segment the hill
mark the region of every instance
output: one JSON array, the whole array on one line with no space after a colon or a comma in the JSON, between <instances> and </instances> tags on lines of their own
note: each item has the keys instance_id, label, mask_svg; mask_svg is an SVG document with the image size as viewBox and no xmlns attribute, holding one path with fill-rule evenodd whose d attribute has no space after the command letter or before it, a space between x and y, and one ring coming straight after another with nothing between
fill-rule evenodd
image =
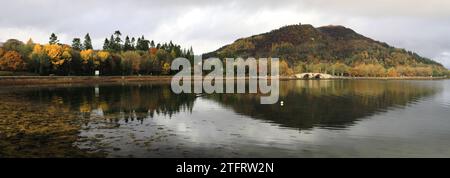
<instances>
[{"instance_id":1,"label":"hill","mask_svg":"<svg viewBox=\"0 0 450 178\"><path fill-rule=\"evenodd\" d=\"M447 71L442 65L428 58L422 57L415 53L404 49L399 49L382 42L377 41L359 34L352 29L341 26L327 26L316 28L311 25L305 25L300 24L285 26L270 32L239 39L232 43L210 53L204 54L204 58L213 57L217 57L221 58L230 57L253 57L257 58L262 57L277 57L282 60L285 70L283 71L287 76L293 73L306 72L320 72L338 75L365 76L415 76L446 75Z\"/></svg>"}]
</instances>

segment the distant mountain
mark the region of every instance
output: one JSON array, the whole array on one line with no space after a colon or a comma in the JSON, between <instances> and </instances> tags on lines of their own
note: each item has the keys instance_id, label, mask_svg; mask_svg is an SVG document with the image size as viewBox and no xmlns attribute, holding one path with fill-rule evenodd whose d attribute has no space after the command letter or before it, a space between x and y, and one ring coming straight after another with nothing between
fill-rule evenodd
<instances>
[{"instance_id":1,"label":"distant mountain","mask_svg":"<svg viewBox=\"0 0 450 178\"><path fill-rule=\"evenodd\" d=\"M420 56L416 53L393 47L385 43L374 40L357 33L353 30L342 26L327 26L316 28L311 25L305 25L299 24L286 26L270 32L236 40L234 43L222 47L216 51L204 54L204 57L217 57L221 58L230 57L253 57L257 58L262 57L278 57L285 60L291 65L301 62L306 63L316 63L321 62L330 63L341 62L351 66L362 63L377 63L383 65L386 69L397 66L432 66L442 68L442 65L430 59Z\"/></svg>"}]
</instances>

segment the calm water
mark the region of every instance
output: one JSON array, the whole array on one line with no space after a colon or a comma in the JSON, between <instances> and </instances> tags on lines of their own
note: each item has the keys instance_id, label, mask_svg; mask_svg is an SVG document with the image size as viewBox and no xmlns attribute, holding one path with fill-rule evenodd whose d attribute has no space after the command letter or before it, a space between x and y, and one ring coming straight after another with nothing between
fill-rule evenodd
<instances>
[{"instance_id":1,"label":"calm water","mask_svg":"<svg viewBox=\"0 0 450 178\"><path fill-rule=\"evenodd\" d=\"M171 92L169 83L140 83L80 86L76 85L65 85L30 87L0 87L0 157L450 157L450 80L432 81L379 81L375 80L341 81L281 81L280 86L280 101L284 101L284 106L276 105L259 105L259 96L251 94L177 95Z\"/></svg>"}]
</instances>

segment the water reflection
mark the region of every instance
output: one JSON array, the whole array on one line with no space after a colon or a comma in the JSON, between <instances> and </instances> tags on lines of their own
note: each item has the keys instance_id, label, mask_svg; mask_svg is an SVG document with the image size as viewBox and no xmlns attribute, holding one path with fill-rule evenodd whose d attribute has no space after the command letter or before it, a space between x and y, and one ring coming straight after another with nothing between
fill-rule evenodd
<instances>
[{"instance_id":1,"label":"water reflection","mask_svg":"<svg viewBox=\"0 0 450 178\"><path fill-rule=\"evenodd\" d=\"M277 105L260 105L258 100L260 96L256 95L242 94L238 95L234 94L228 94L212 95L207 98L209 98L231 108L236 112L256 118L265 120L283 125L283 126L301 129L309 129L315 126L334 128L342 128L351 125L356 121L362 118L381 112L385 111L392 107L403 107L410 103L412 103L423 97L430 96L439 91L438 88L412 81L351 81L347 80L335 81L303 81L298 81L282 82L280 88L280 101L283 101L283 106Z\"/></svg>"},{"instance_id":2,"label":"water reflection","mask_svg":"<svg viewBox=\"0 0 450 178\"><path fill-rule=\"evenodd\" d=\"M24 96L34 102L55 102L65 104L65 109L76 111L80 111L82 118L97 117L102 117L109 120L126 119L134 119L141 120L147 117L151 117L156 113L170 116L181 111L191 112L194 101L196 96L185 94L177 95L171 92L170 85L160 84L128 84L126 85L110 85L86 87L43 88L35 89L28 91L22 92Z\"/></svg>"},{"instance_id":3,"label":"water reflection","mask_svg":"<svg viewBox=\"0 0 450 178\"><path fill-rule=\"evenodd\" d=\"M0 87L0 157L102 157L106 156L119 157L125 156L150 157L237 157L242 156L247 157L270 156L281 157L306 155L299 150L311 151L301 143L306 137L304 132L316 128L323 128L331 130L348 128L357 124L359 120L397 109L406 108L410 105L443 91L442 86L432 82L406 81L285 81L280 83L280 101L284 101L284 106L276 105L260 105L258 94L217 94L198 97L192 94L177 95L171 92L169 83L141 83L81 86L75 85L67 85L32 87Z\"/></svg>"}]
</instances>

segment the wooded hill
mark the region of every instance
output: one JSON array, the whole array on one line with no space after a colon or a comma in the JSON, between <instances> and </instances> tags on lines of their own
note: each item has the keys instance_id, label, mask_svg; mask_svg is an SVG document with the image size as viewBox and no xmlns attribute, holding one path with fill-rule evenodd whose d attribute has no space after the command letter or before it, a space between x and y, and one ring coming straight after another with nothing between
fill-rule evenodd
<instances>
[{"instance_id":1,"label":"wooded hill","mask_svg":"<svg viewBox=\"0 0 450 178\"><path fill-rule=\"evenodd\" d=\"M420 56L413 52L393 47L385 43L374 40L357 33L351 29L341 26L327 26L315 28L311 25L305 25L300 24L285 26L270 32L239 39L233 43L225 46L213 52L204 54L204 58L213 57L225 58L228 57L253 57L257 58L264 57L277 57L282 60L281 67L283 75L291 75L295 73L310 72L319 72L337 75L358 76L390 76L394 77L401 76L438 76L447 75L448 71L440 64L430 59Z\"/></svg>"}]
</instances>

